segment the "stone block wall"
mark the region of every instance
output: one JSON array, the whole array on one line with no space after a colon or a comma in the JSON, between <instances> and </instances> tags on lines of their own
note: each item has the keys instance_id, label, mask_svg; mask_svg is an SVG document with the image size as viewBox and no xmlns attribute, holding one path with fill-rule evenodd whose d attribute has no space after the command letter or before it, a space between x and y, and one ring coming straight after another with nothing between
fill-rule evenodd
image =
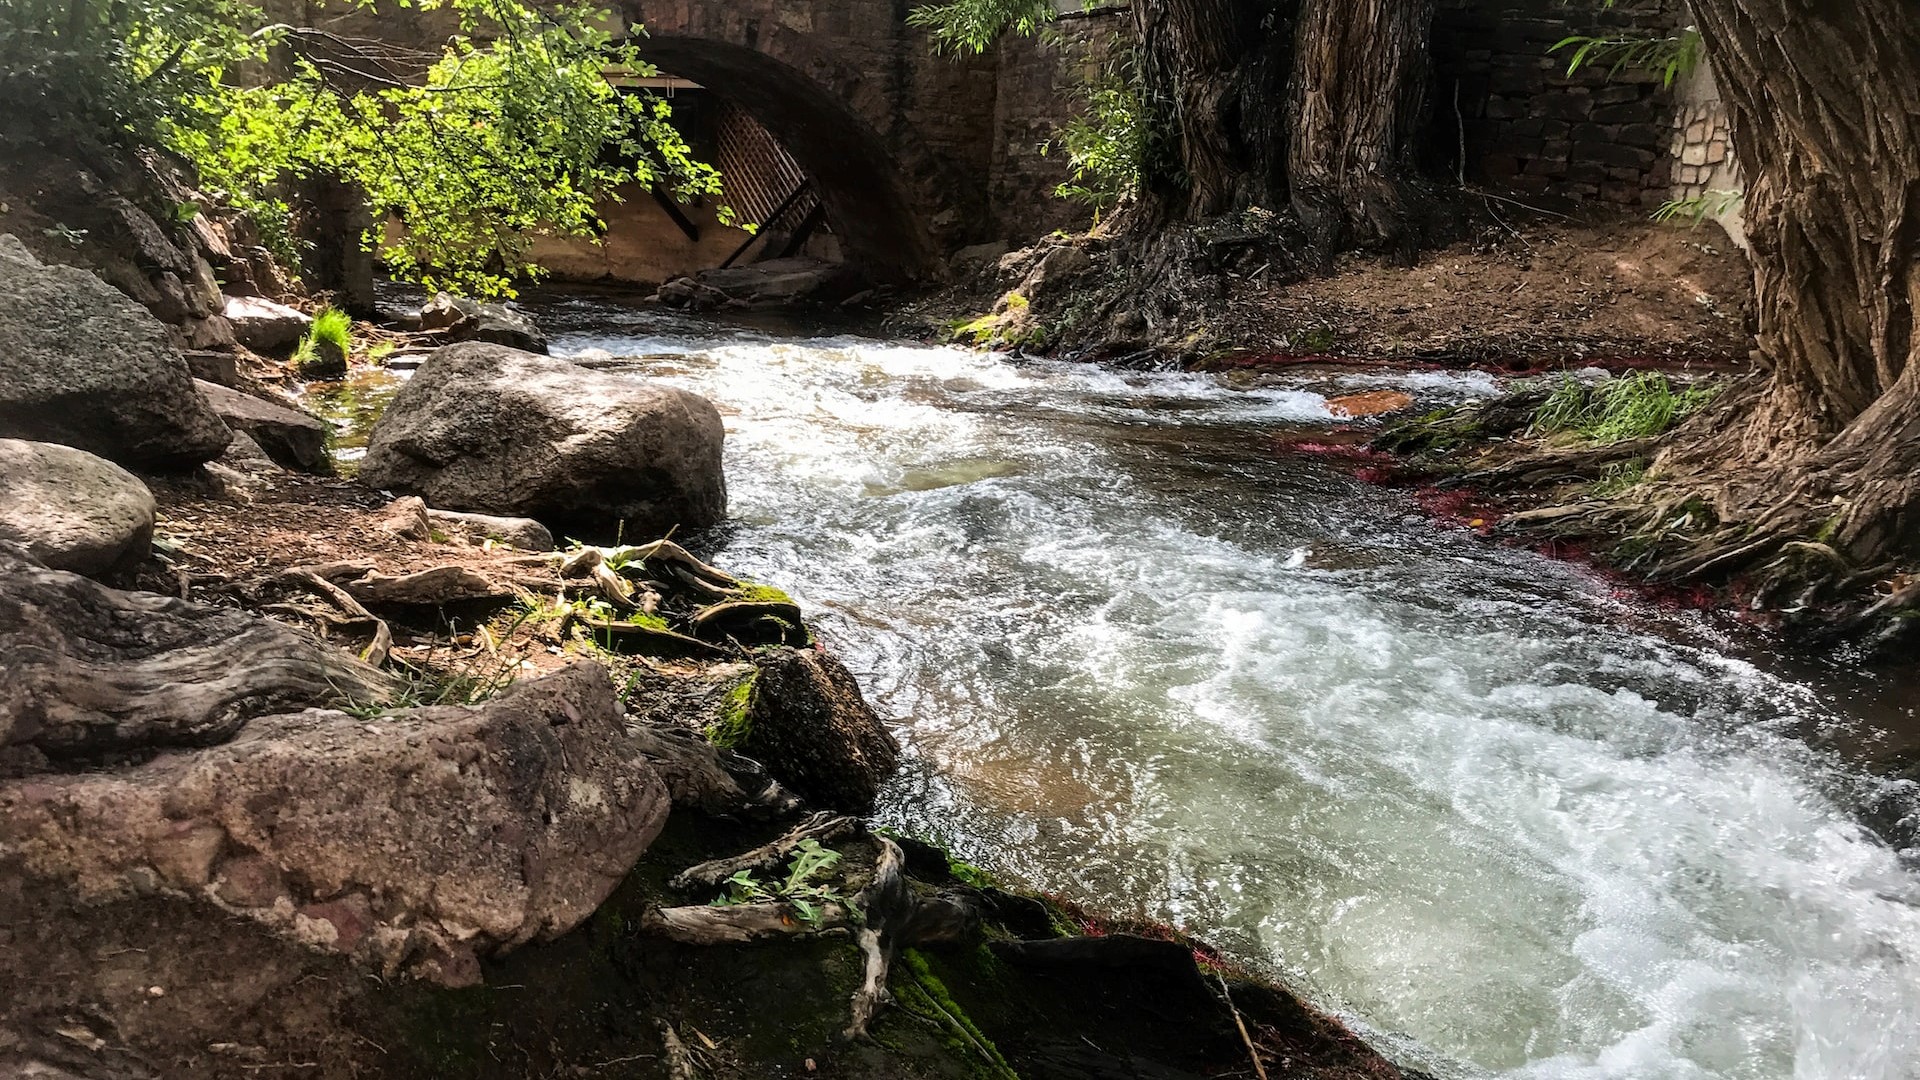
<instances>
[{"instance_id":1,"label":"stone block wall","mask_svg":"<svg viewBox=\"0 0 1920 1080\"><path fill-rule=\"evenodd\" d=\"M1124 47L1132 23L1125 7L1113 7L1080 13L1076 2L1075 13L1061 16L1042 37L1024 38L1007 34L994 49L997 63L989 185L991 236L1020 243L1059 229L1085 229L1093 214L1086 205L1052 195L1068 175L1067 157L1052 144L1069 109L1076 107L1084 88L1097 81L1117 48Z\"/></svg>"},{"instance_id":2,"label":"stone block wall","mask_svg":"<svg viewBox=\"0 0 1920 1080\"><path fill-rule=\"evenodd\" d=\"M1433 138L1428 148L1429 167L1452 176L1460 169L1463 143L1466 179L1523 192L1641 206L1657 205L1668 198L1674 98L1655 73L1625 70L1610 75L1605 64L1566 74L1570 50L1548 51L1570 35L1665 35L1688 23L1681 0L1623 0L1609 9L1602 0L1440 0L1434 26Z\"/></svg>"},{"instance_id":3,"label":"stone block wall","mask_svg":"<svg viewBox=\"0 0 1920 1080\"><path fill-rule=\"evenodd\" d=\"M1707 216L1719 223L1738 247L1747 247L1739 201L1731 194L1744 190L1744 180L1735 154L1727 113L1710 68L1704 63L1676 87L1676 105L1670 150L1674 170L1669 195L1673 200L1706 199Z\"/></svg>"}]
</instances>

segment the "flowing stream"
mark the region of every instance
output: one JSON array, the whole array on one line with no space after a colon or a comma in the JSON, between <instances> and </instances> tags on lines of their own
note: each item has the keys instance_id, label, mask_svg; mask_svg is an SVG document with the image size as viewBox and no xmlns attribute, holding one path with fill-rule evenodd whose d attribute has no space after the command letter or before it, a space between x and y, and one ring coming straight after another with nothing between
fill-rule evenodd
<instances>
[{"instance_id":1,"label":"flowing stream","mask_svg":"<svg viewBox=\"0 0 1920 1080\"><path fill-rule=\"evenodd\" d=\"M789 338L572 299L542 311L558 353L666 380L711 396L726 414L733 525L705 541L725 566L784 585L807 607L899 733L911 759L881 815L1008 878L1135 917L1181 925L1278 972L1412 1062L1442 1075L1556 1078L1920 1078L1920 861L1913 858L1913 784L1875 778L1850 751L1913 736L1913 698L1867 681L1868 706L1832 671L1791 669L1703 617L1625 597L1594 573L1429 523L1408 492L1360 484L1340 462L1275 452L1275 436L1332 426L1324 395L1394 384L1435 402L1494 392L1488 376L1328 377L1239 392L1208 376L1130 373L851 338Z\"/></svg>"}]
</instances>

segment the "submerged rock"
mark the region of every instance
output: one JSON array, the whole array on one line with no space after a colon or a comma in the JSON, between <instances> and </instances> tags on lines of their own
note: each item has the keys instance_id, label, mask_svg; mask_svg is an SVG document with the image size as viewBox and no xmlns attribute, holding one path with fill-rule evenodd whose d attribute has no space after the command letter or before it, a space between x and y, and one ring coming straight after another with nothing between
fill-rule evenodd
<instances>
[{"instance_id":1,"label":"submerged rock","mask_svg":"<svg viewBox=\"0 0 1920 1080\"><path fill-rule=\"evenodd\" d=\"M91 273L74 267L41 264L11 236L0 237L0 436L60 443L88 451L132 468L183 469L216 458L229 442L231 434L194 386L188 366L173 344L168 330L141 306Z\"/></svg>"},{"instance_id":2,"label":"submerged rock","mask_svg":"<svg viewBox=\"0 0 1920 1080\"><path fill-rule=\"evenodd\" d=\"M395 398L374 429L358 476L371 486L423 497L429 506L475 513L532 517L567 536L610 538L623 527L628 537L659 536L673 528L696 529L716 523L725 513L726 495L722 464L723 429L717 408L699 395L633 378L589 372L568 363L492 344L468 343L437 350Z\"/></svg>"},{"instance_id":3,"label":"submerged rock","mask_svg":"<svg viewBox=\"0 0 1920 1080\"><path fill-rule=\"evenodd\" d=\"M155 520L156 504L145 484L127 471L95 455L66 446L0 438L0 539L20 543L35 560L51 568L95 577L138 562L147 556Z\"/></svg>"}]
</instances>

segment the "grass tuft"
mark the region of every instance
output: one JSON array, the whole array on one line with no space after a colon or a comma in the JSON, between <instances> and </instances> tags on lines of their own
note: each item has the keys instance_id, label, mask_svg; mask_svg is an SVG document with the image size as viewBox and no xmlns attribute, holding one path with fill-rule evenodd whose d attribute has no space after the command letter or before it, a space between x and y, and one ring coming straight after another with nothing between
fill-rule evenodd
<instances>
[{"instance_id":1,"label":"grass tuft","mask_svg":"<svg viewBox=\"0 0 1920 1080\"><path fill-rule=\"evenodd\" d=\"M1590 443L1608 444L1661 434L1715 398L1718 388L1703 384L1676 388L1663 373L1645 372L1619 378L1610 378L1589 388L1568 375L1535 411L1530 431L1536 435L1571 434Z\"/></svg>"}]
</instances>

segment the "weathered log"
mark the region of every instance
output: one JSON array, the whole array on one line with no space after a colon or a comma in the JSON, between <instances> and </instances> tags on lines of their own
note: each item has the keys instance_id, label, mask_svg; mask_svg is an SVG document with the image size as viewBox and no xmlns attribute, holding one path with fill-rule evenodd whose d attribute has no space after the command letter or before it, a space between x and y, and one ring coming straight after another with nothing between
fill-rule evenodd
<instances>
[{"instance_id":1,"label":"weathered log","mask_svg":"<svg viewBox=\"0 0 1920 1080\"><path fill-rule=\"evenodd\" d=\"M212 607L156 594L113 590L78 575L45 569L12 545L0 545L0 730L0 745L27 743L52 756L165 746L209 745L230 738L250 717L346 702L383 703L396 686L392 678L301 631L249 613Z\"/></svg>"},{"instance_id":2,"label":"weathered log","mask_svg":"<svg viewBox=\"0 0 1920 1080\"><path fill-rule=\"evenodd\" d=\"M682 871L669 880L670 887L683 890L701 887L716 887L733 875L743 870L759 872L773 869L786 861L803 841L810 839L824 843L855 831L859 827L856 819L823 811L814 814L772 842L737 856L708 861Z\"/></svg>"},{"instance_id":3,"label":"weathered log","mask_svg":"<svg viewBox=\"0 0 1920 1080\"><path fill-rule=\"evenodd\" d=\"M785 903L769 902L721 906L695 905L650 909L641 917L641 930L678 942L697 945L740 944L775 938L810 935L848 926L852 921L851 911L846 905L835 903L821 904L814 922L804 922L796 918L791 907Z\"/></svg>"}]
</instances>

